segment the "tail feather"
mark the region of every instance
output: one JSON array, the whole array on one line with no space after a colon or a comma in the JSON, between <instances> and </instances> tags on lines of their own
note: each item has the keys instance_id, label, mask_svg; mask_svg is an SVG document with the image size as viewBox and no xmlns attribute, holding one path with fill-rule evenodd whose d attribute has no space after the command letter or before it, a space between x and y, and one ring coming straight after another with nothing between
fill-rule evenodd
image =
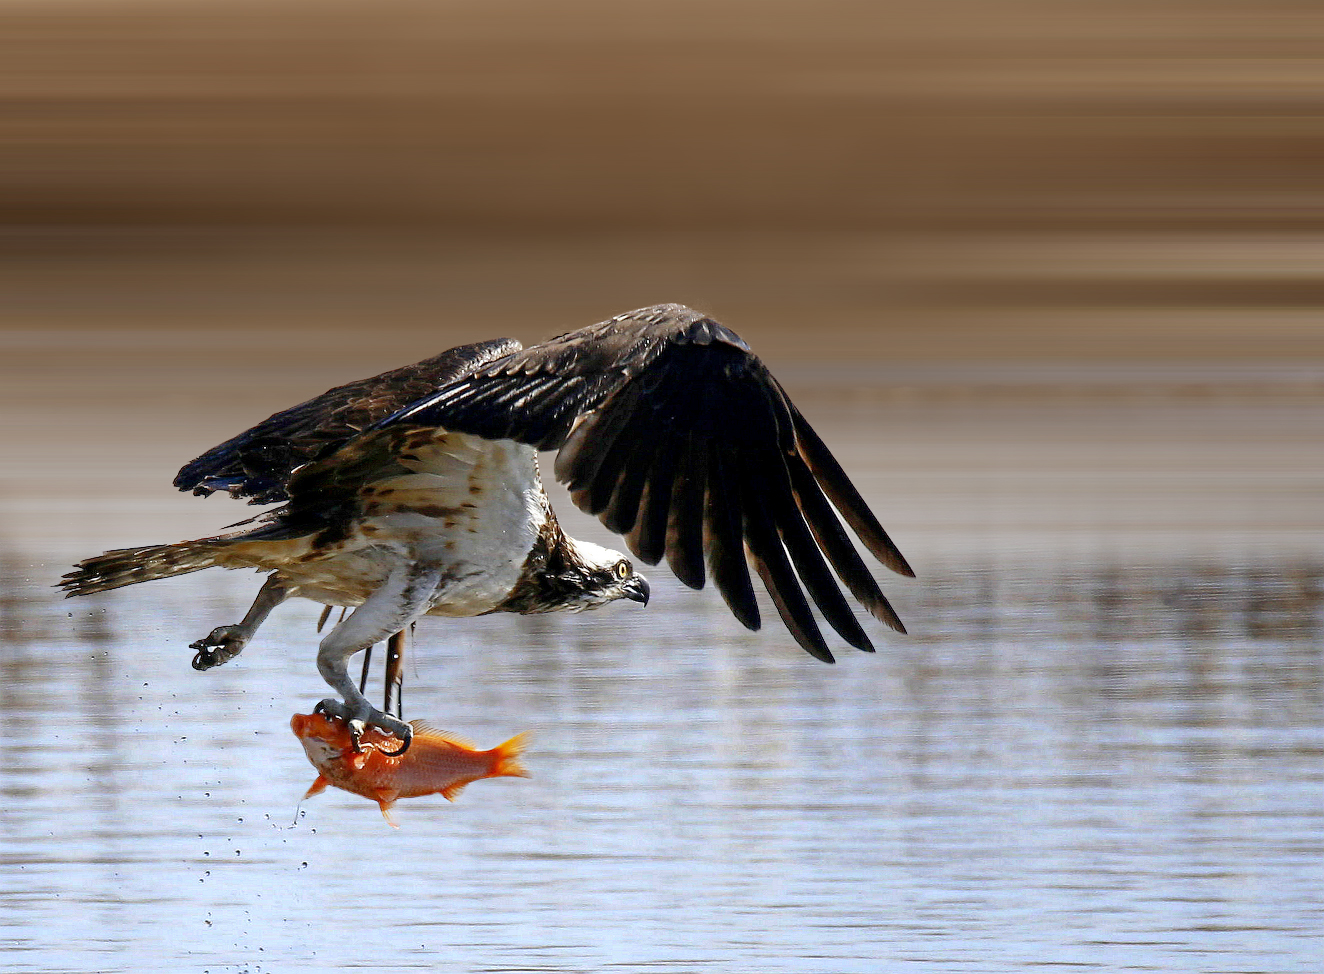
<instances>
[{"instance_id":1,"label":"tail feather","mask_svg":"<svg viewBox=\"0 0 1324 974\"><path fill-rule=\"evenodd\" d=\"M496 758L491 776L507 776L532 777L518 759L528 746L532 737L531 732L526 731L517 735L497 746L494 750Z\"/></svg>"},{"instance_id":2,"label":"tail feather","mask_svg":"<svg viewBox=\"0 0 1324 974\"><path fill-rule=\"evenodd\" d=\"M136 583L198 571L214 565L217 552L226 544L213 538L170 544L111 550L79 562L73 571L64 575L59 585L66 597L87 595L111 590Z\"/></svg>"}]
</instances>

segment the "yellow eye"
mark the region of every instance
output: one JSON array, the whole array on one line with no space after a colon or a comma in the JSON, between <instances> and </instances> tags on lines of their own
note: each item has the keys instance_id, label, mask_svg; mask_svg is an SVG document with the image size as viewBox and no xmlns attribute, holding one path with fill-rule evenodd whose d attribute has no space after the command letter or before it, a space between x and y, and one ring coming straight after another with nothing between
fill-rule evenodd
<instances>
[{"instance_id":1,"label":"yellow eye","mask_svg":"<svg viewBox=\"0 0 1324 974\"><path fill-rule=\"evenodd\" d=\"M616 564L615 569L615 573L618 578L623 580L629 577L631 570L629 563L623 560Z\"/></svg>"}]
</instances>

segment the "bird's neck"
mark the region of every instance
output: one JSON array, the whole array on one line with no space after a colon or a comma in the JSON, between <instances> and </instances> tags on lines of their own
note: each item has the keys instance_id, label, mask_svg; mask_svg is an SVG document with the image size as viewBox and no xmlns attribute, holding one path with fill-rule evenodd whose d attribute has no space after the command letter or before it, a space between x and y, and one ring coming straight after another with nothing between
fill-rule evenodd
<instances>
[{"instance_id":1,"label":"bird's neck","mask_svg":"<svg viewBox=\"0 0 1324 974\"><path fill-rule=\"evenodd\" d=\"M527 614L555 611L573 604L573 595L581 589L579 564L574 555L573 543L561 528L553 512L548 507L546 518L523 565L520 578L506 599L492 611Z\"/></svg>"}]
</instances>

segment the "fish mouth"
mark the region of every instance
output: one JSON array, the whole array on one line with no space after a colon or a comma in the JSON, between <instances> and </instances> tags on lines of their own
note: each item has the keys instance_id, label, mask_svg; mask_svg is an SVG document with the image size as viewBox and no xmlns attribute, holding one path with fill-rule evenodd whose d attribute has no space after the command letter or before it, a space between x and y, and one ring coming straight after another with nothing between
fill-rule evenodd
<instances>
[{"instance_id":1,"label":"fish mouth","mask_svg":"<svg viewBox=\"0 0 1324 974\"><path fill-rule=\"evenodd\" d=\"M301 714L297 713L291 716L290 725L291 729L295 736L301 738L325 736L326 720L320 714Z\"/></svg>"}]
</instances>

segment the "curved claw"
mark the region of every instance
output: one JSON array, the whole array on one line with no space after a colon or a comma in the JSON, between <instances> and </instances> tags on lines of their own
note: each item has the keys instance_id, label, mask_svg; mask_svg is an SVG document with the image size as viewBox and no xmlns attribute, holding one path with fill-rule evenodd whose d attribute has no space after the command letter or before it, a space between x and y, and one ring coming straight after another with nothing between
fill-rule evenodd
<instances>
[{"instance_id":1,"label":"curved claw","mask_svg":"<svg viewBox=\"0 0 1324 974\"><path fill-rule=\"evenodd\" d=\"M401 741L401 745L396 751L388 751L375 744L368 745L388 757L396 757L404 754L412 744L413 728L408 724L383 712L370 707L360 714L352 711L342 702L333 698L325 698L315 705L314 712L327 714L346 721L354 751L361 754L365 749L361 742L362 736L368 727L376 727Z\"/></svg>"},{"instance_id":2,"label":"curved claw","mask_svg":"<svg viewBox=\"0 0 1324 974\"><path fill-rule=\"evenodd\" d=\"M269 576L242 621L235 624L216 627L209 635L193 643L188 647L198 651L192 662L193 668L203 671L227 662L241 652L273 609L288 597L290 590L286 588L283 577L277 572Z\"/></svg>"},{"instance_id":3,"label":"curved claw","mask_svg":"<svg viewBox=\"0 0 1324 974\"><path fill-rule=\"evenodd\" d=\"M396 736L401 739L401 746L396 750L392 751L388 751L379 747L378 749L380 753L387 757L396 757L404 755L409 749L412 743L413 732L412 727L406 724L407 732L401 737L397 734Z\"/></svg>"},{"instance_id":4,"label":"curved claw","mask_svg":"<svg viewBox=\"0 0 1324 974\"><path fill-rule=\"evenodd\" d=\"M224 664L238 655L248 642L238 631L240 626L222 626L215 629L206 637L190 644L189 648L198 650L192 661L192 666L195 670L202 671Z\"/></svg>"}]
</instances>

